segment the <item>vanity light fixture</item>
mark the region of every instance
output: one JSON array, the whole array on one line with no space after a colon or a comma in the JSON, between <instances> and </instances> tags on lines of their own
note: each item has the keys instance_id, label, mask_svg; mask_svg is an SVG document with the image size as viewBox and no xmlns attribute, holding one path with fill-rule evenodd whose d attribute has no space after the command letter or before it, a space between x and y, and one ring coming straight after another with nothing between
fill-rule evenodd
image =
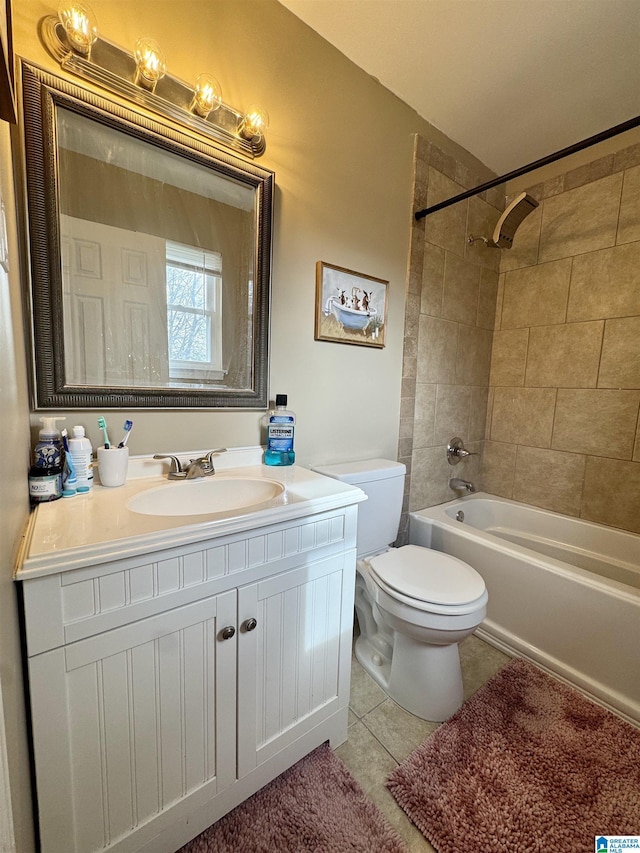
<instances>
[{"instance_id":1,"label":"vanity light fixture","mask_svg":"<svg viewBox=\"0 0 640 853\"><path fill-rule=\"evenodd\" d=\"M140 38L132 53L100 36L96 19L89 6L76 0L63 0L57 16L51 15L41 20L39 31L43 45L65 70L159 114L169 117L187 127L252 158L261 156L266 148L265 132L269 121L266 111L256 106L240 111L223 102L220 84L210 74L200 74L193 86L167 73L165 56L157 43L151 38Z\"/></svg>"}]
</instances>

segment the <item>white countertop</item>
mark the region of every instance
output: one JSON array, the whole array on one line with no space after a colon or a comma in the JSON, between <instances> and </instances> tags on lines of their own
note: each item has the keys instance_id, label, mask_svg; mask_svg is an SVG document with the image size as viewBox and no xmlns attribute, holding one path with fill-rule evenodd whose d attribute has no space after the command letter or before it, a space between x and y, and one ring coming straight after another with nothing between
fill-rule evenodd
<instances>
[{"instance_id":1,"label":"white countertop","mask_svg":"<svg viewBox=\"0 0 640 853\"><path fill-rule=\"evenodd\" d=\"M366 499L364 492L357 488L297 466L277 467L256 464L237 467L216 466L222 477L262 478L278 482L284 486L283 493L256 508L190 516L152 516L134 512L127 508L128 500L142 491L160 486L170 489L176 486L185 487L184 482L168 481L165 474L130 478L123 487L111 488L95 485L89 493L38 505L32 514L28 525L16 574L17 581L98 563L105 560L118 559L210 538L214 538L357 503ZM236 461L230 452L229 463Z\"/></svg>"}]
</instances>

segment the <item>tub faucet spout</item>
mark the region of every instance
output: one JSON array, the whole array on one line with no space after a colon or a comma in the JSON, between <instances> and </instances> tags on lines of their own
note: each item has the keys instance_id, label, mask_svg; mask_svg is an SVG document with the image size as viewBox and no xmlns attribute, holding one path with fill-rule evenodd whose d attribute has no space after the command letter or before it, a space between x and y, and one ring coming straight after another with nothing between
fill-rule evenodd
<instances>
[{"instance_id":1,"label":"tub faucet spout","mask_svg":"<svg viewBox=\"0 0 640 853\"><path fill-rule=\"evenodd\" d=\"M460 478L451 478L449 481L449 485L451 489L455 491L460 490L464 490L468 493L475 493L475 488L473 484Z\"/></svg>"}]
</instances>

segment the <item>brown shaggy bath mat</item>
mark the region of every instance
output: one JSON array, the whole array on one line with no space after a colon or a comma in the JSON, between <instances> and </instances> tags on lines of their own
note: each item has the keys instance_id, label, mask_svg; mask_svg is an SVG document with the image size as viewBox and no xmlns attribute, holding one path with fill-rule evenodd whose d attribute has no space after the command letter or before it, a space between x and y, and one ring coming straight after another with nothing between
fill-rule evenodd
<instances>
[{"instance_id":1,"label":"brown shaggy bath mat","mask_svg":"<svg viewBox=\"0 0 640 853\"><path fill-rule=\"evenodd\" d=\"M373 802L369 800L343 763L334 754L327 744L323 744L288 770L186 845L177 853L406 853L405 846Z\"/></svg>"},{"instance_id":2,"label":"brown shaggy bath mat","mask_svg":"<svg viewBox=\"0 0 640 853\"><path fill-rule=\"evenodd\" d=\"M640 833L640 731L525 661L517 658L506 665L392 773L387 784L396 800L439 853L548 853L592 853L595 835L635 835Z\"/></svg>"}]
</instances>

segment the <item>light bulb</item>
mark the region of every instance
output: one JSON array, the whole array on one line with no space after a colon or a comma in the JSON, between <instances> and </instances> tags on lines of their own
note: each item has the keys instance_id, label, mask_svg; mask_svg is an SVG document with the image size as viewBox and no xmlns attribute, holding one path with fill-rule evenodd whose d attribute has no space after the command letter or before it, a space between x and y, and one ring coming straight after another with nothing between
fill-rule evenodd
<instances>
[{"instance_id":1,"label":"light bulb","mask_svg":"<svg viewBox=\"0 0 640 853\"><path fill-rule=\"evenodd\" d=\"M269 125L269 117L267 111L256 105L251 105L244 114L240 127L240 134L246 139L250 139L261 138Z\"/></svg>"},{"instance_id":2,"label":"light bulb","mask_svg":"<svg viewBox=\"0 0 640 853\"><path fill-rule=\"evenodd\" d=\"M222 101L221 87L217 80L209 74L201 74L196 78L193 99L190 106L191 111L205 119L211 111L218 109Z\"/></svg>"},{"instance_id":3,"label":"light bulb","mask_svg":"<svg viewBox=\"0 0 640 853\"><path fill-rule=\"evenodd\" d=\"M59 7L58 16L64 29L71 48L81 55L88 56L94 43L98 37L97 21L94 13L87 5L77 2L65 2Z\"/></svg>"},{"instance_id":4,"label":"light bulb","mask_svg":"<svg viewBox=\"0 0 640 853\"><path fill-rule=\"evenodd\" d=\"M134 58L136 63L137 71L136 83L140 83L143 87L153 90L158 82L166 73L166 63L165 56L161 49L155 40L146 37L138 39L135 45L134 52Z\"/></svg>"}]
</instances>

